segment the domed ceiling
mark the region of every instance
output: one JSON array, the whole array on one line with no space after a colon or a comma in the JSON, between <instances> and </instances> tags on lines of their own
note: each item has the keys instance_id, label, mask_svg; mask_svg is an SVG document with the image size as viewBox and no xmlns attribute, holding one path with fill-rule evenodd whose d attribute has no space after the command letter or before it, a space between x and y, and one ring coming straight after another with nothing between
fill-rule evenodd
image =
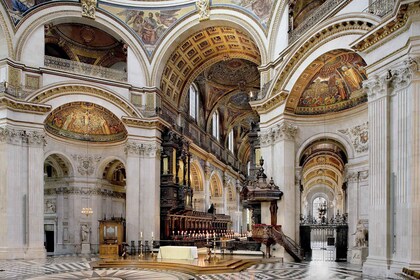
<instances>
[{"instance_id":1,"label":"domed ceiling","mask_svg":"<svg viewBox=\"0 0 420 280\"><path fill-rule=\"evenodd\" d=\"M125 127L119 119L108 110L96 104L85 102L73 102L61 106L54 110L47 118L45 122L45 126L46 130L56 136L85 141L98 142L110 142L119 141L125 139L127 133Z\"/></svg>"},{"instance_id":2,"label":"domed ceiling","mask_svg":"<svg viewBox=\"0 0 420 280\"><path fill-rule=\"evenodd\" d=\"M366 64L362 58L356 53L343 50L336 50L325 54L316 59L312 64L307 67L297 81L291 92L287 108L294 108L295 114L308 115L322 114L339 111L353 107L367 101L367 96L362 87L362 83L367 77L364 67Z\"/></svg>"}]
</instances>

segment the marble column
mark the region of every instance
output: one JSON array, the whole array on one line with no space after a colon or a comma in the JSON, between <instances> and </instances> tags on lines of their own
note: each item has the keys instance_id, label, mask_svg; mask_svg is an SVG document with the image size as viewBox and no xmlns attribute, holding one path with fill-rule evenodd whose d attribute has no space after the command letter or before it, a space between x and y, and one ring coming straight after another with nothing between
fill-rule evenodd
<instances>
[{"instance_id":1,"label":"marble column","mask_svg":"<svg viewBox=\"0 0 420 280\"><path fill-rule=\"evenodd\" d=\"M376 76L364 82L364 87L368 95L368 111L369 133L369 170L370 170L369 183L369 254L366 262L364 266L364 271L369 273L369 269L379 267L387 266L389 260L390 248L390 232L389 223L390 215L388 206L389 204L389 167L389 125L390 95L391 91L390 86L390 78L388 73L384 73L380 76Z\"/></svg>"},{"instance_id":2,"label":"marble column","mask_svg":"<svg viewBox=\"0 0 420 280\"><path fill-rule=\"evenodd\" d=\"M126 222L127 242L139 240L141 231L143 235L148 241L151 237L153 232L155 238L159 238L160 212L160 156L158 143L150 142L141 142L133 140L129 140L126 145L127 162L126 171Z\"/></svg>"},{"instance_id":3,"label":"marble column","mask_svg":"<svg viewBox=\"0 0 420 280\"><path fill-rule=\"evenodd\" d=\"M126 163L126 239L129 243L132 240L139 240L140 232L140 218L140 187L141 173L140 150L141 144L136 141L129 140L126 145L125 150L127 156Z\"/></svg>"},{"instance_id":4,"label":"marble column","mask_svg":"<svg viewBox=\"0 0 420 280\"><path fill-rule=\"evenodd\" d=\"M42 130L36 131L31 131L5 126L0 128L0 160L2 163L0 169L0 259L33 258L45 258L46 254L43 244L44 240L43 233L43 161L44 135Z\"/></svg>"},{"instance_id":5,"label":"marble column","mask_svg":"<svg viewBox=\"0 0 420 280\"><path fill-rule=\"evenodd\" d=\"M46 251L44 245L44 221L43 217L44 213L44 172L43 168L44 156L44 146L45 142L43 129L39 131L26 132L24 140L27 144L28 148L28 195L27 193L28 201L27 212L28 220L28 245L25 258L46 258Z\"/></svg>"},{"instance_id":6,"label":"marble column","mask_svg":"<svg viewBox=\"0 0 420 280\"><path fill-rule=\"evenodd\" d=\"M282 224L283 232L290 237L295 240L298 234L296 223L299 221L296 217L297 213L296 209L298 201L296 201L297 193L295 192L299 192L295 185L295 177L289 174L295 174L295 143L294 138L297 132L297 127L289 122L282 121L269 129L261 132L260 137L261 153L265 161L264 168L268 177L273 177L275 184L277 184L283 192L283 196L278 205L279 207L278 211L277 224ZM266 217L262 217L265 222Z\"/></svg>"}]
</instances>

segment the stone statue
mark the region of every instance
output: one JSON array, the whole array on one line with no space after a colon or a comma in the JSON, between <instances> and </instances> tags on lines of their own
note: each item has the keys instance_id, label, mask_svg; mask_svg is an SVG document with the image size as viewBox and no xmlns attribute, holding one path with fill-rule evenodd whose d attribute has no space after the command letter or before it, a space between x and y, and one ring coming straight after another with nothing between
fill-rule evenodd
<instances>
[{"instance_id":1,"label":"stone statue","mask_svg":"<svg viewBox=\"0 0 420 280\"><path fill-rule=\"evenodd\" d=\"M81 232L82 240L83 243L88 243L89 241L89 232L90 230L88 225L87 224L83 224L81 228Z\"/></svg>"},{"instance_id":2,"label":"stone statue","mask_svg":"<svg viewBox=\"0 0 420 280\"><path fill-rule=\"evenodd\" d=\"M357 225L356 226L356 232L352 235L355 235L355 242L356 246L354 247L367 247L367 236L368 232L364 225L363 226L362 220L359 220Z\"/></svg>"},{"instance_id":3,"label":"stone statue","mask_svg":"<svg viewBox=\"0 0 420 280\"><path fill-rule=\"evenodd\" d=\"M210 18L209 13L209 0L197 0L196 5L199 11L199 21L207 20Z\"/></svg>"},{"instance_id":4,"label":"stone statue","mask_svg":"<svg viewBox=\"0 0 420 280\"><path fill-rule=\"evenodd\" d=\"M56 213L56 206L54 201L50 200L46 200L45 204L46 206L45 210L43 211L46 213Z\"/></svg>"}]
</instances>

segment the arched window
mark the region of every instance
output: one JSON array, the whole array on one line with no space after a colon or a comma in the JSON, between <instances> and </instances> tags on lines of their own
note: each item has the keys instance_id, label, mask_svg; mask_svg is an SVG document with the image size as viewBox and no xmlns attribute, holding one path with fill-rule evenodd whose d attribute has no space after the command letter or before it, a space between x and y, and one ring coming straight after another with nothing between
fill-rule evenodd
<instances>
[{"instance_id":1,"label":"arched window","mask_svg":"<svg viewBox=\"0 0 420 280\"><path fill-rule=\"evenodd\" d=\"M197 88L195 84L191 84L190 88L189 89L189 113L192 118L196 120L198 119L198 106L199 96Z\"/></svg>"},{"instance_id":2,"label":"arched window","mask_svg":"<svg viewBox=\"0 0 420 280\"><path fill-rule=\"evenodd\" d=\"M220 126L219 122L220 122L219 114L217 111L213 113L212 120L212 134L218 141L219 139L219 126Z\"/></svg>"},{"instance_id":3,"label":"arched window","mask_svg":"<svg viewBox=\"0 0 420 280\"><path fill-rule=\"evenodd\" d=\"M234 133L233 129L229 132L228 137L228 148L233 154L234 152Z\"/></svg>"}]
</instances>

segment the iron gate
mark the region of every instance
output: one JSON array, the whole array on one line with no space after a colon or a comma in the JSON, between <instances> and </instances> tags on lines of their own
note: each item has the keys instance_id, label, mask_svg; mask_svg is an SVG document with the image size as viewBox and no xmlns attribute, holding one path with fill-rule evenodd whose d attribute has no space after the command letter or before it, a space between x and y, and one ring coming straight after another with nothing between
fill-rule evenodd
<instances>
[{"instance_id":1,"label":"iron gate","mask_svg":"<svg viewBox=\"0 0 420 280\"><path fill-rule=\"evenodd\" d=\"M305 253L305 259L315 261L346 261L347 255L348 225L343 225L314 224L310 225L300 225L300 244Z\"/></svg>"}]
</instances>

